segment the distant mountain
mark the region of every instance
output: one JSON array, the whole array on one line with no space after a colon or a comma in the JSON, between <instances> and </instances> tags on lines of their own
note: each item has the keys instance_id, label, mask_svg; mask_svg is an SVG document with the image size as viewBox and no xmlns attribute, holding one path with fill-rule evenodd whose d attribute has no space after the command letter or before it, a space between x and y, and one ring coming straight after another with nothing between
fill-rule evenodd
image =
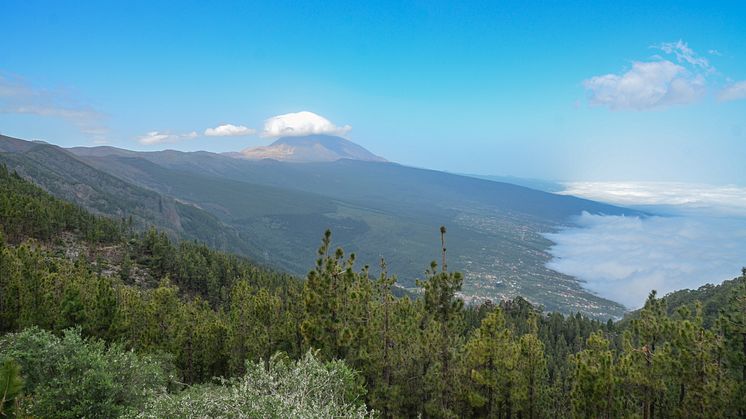
<instances>
[{"instance_id":1,"label":"distant mountain","mask_svg":"<svg viewBox=\"0 0 746 419\"><path fill-rule=\"evenodd\" d=\"M309 135L311 136L289 137L280 138L268 146L245 149L239 153L228 153L229 156L253 160L271 159L280 161L295 162L329 162L344 159L384 162L383 158L375 155L364 148L346 139L340 137L323 135Z\"/></svg>"},{"instance_id":2,"label":"distant mountain","mask_svg":"<svg viewBox=\"0 0 746 419\"><path fill-rule=\"evenodd\" d=\"M134 152L106 147L70 149L90 165L120 178L207 211L251 241L252 247L259 248L262 261L300 275L313 266L320 237L325 228L332 229L335 244L356 253L359 260L374 267L383 256L391 271L397 273L402 286L412 287L430 261L439 257L438 227L448 226L448 252L449 266L466 274L464 297L472 301L497 300L521 295L549 310L568 312L580 311L598 317L621 316L624 307L586 292L578 280L546 268L551 244L542 234L572 223L572 217L584 211L609 214L639 214L634 211L569 196L557 195L515 185L383 162L345 159L300 164L270 159L252 160L205 152Z\"/></svg>"},{"instance_id":3,"label":"distant mountain","mask_svg":"<svg viewBox=\"0 0 746 419\"><path fill-rule=\"evenodd\" d=\"M519 186L384 162L347 159L299 164L268 159L248 160L207 152L137 152L108 147L63 149L50 145L0 138L0 161L58 196L78 203L98 212L118 217L134 214L141 222L167 226L176 234L251 257L301 276L314 266L319 241L326 227L332 229L334 244L356 254L359 260L374 267L385 257L390 271L398 274L400 285L412 288L431 261L440 258L438 227L448 226L448 267L465 273L463 296L469 301L500 300L520 295L550 311L581 312L598 318L619 317L625 312L623 306L587 292L578 280L546 268L552 243L541 234L573 223L573 217L584 211L609 214L640 214L634 211L570 196L557 195Z\"/></svg>"}]
</instances>

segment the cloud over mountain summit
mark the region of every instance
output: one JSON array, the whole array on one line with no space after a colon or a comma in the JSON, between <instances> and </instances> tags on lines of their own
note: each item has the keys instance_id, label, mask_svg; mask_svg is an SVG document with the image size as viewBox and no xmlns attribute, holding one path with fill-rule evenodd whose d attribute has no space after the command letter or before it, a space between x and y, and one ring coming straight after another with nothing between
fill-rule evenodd
<instances>
[{"instance_id":1,"label":"cloud over mountain summit","mask_svg":"<svg viewBox=\"0 0 746 419\"><path fill-rule=\"evenodd\" d=\"M301 111L294 113L289 113L275 116L267 119L264 124L264 128L261 135L265 137L285 137L296 136L319 135L328 135L343 136L353 128L350 125L338 126L334 124L329 120L324 117L309 111Z\"/></svg>"}]
</instances>

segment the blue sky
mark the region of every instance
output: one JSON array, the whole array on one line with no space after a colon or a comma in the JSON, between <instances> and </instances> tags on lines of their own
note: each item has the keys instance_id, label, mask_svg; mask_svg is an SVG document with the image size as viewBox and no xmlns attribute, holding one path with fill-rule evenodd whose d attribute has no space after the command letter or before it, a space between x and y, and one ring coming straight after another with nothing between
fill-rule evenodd
<instances>
[{"instance_id":1,"label":"blue sky","mask_svg":"<svg viewBox=\"0 0 746 419\"><path fill-rule=\"evenodd\" d=\"M0 133L68 146L102 143L126 148L231 151L271 142L271 135L261 135L269 118L306 110L330 120L333 130L391 160L411 165L461 172L586 181L619 180L669 181L746 184L746 3L740 2L482 2L283 2L48 2L0 1ZM206 136L204 130L226 124L238 127L233 136Z\"/></svg>"}]
</instances>

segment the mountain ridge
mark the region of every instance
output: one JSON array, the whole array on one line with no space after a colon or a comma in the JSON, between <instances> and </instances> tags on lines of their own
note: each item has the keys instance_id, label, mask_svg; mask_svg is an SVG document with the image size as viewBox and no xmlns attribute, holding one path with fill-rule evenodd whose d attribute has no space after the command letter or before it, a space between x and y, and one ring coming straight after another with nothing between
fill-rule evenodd
<instances>
[{"instance_id":1,"label":"mountain ridge","mask_svg":"<svg viewBox=\"0 0 746 419\"><path fill-rule=\"evenodd\" d=\"M341 137L325 135L307 135L309 136L282 137L267 146L247 148L237 153L227 153L230 157L242 158L252 160L270 159L289 162L327 162L345 159L368 161L386 162L387 160L372 153L363 147L347 139Z\"/></svg>"},{"instance_id":2,"label":"mountain ridge","mask_svg":"<svg viewBox=\"0 0 746 419\"><path fill-rule=\"evenodd\" d=\"M253 258L257 253L234 229L223 224L212 214L192 204L158 192L150 188L130 182L97 167L69 150L48 143L27 141L11 137L0 135L0 163L30 180L52 195L77 204L97 215L104 215L118 219L131 218L134 226L144 229L154 225L175 238L184 238L198 240L218 249L228 249Z\"/></svg>"},{"instance_id":3,"label":"mountain ridge","mask_svg":"<svg viewBox=\"0 0 746 419\"><path fill-rule=\"evenodd\" d=\"M578 198L552 194L514 185L390 163L343 159L333 161L298 163L273 160L246 160L208 152L135 152L111 147L62 149L54 148L43 157L54 167L57 160L68 161L75 154L74 164L87 166L162 198L194 212L195 217L211 216L215 225L200 232L209 241L215 232L232 231L240 240L227 248L297 275L303 275L315 261L319 237L327 227L333 231L336 243L357 255L358 259L374 267L383 256L391 270L399 273L402 286L413 288L427 266L439 256L438 226L447 225L449 233L449 268L465 273L463 297L472 302L505 300L520 295L548 310L567 312L581 311L595 317L621 317L625 310L621 305L586 292L578 280L547 268L551 243L543 234L572 224L572 216L585 212L613 214L635 214L639 212ZM74 182L95 184L97 175L77 177ZM21 158L11 152L0 154L5 159ZM117 193L109 193L103 199L117 200ZM34 166L44 166L42 158Z\"/></svg>"}]
</instances>

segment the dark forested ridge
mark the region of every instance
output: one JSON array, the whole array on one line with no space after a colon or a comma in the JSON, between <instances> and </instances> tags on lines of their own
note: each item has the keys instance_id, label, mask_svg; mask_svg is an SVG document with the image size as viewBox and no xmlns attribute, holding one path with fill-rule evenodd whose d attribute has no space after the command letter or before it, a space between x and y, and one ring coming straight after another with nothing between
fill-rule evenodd
<instances>
[{"instance_id":1,"label":"dark forested ridge","mask_svg":"<svg viewBox=\"0 0 746 419\"><path fill-rule=\"evenodd\" d=\"M47 143L25 141L0 135L0 163L35 183L54 196L80 205L95 214L108 216L115 219L124 218L133 228L144 229L150 226L155 226L173 238L196 239L213 247L251 256L256 255L249 242L236 230L224 225L218 218L190 204L186 204L173 198L133 184L93 167L61 148Z\"/></svg>"},{"instance_id":2,"label":"dark forested ridge","mask_svg":"<svg viewBox=\"0 0 746 419\"><path fill-rule=\"evenodd\" d=\"M396 280L383 263L375 267L359 267L354 256L332 247L331 234L324 235L317 262L303 281L187 240L177 243L155 228L138 234L127 221L102 218L51 196L5 168L0 168L0 415L50 417L181 417L185 416L364 417L547 417L743 417L746 413L746 274L722 285L672 294L662 299L652 293L642 310L621 323L595 321L583 316L543 312L521 298L494 304L466 305L456 296L464 277L433 263L418 284L422 298L396 297L391 293Z\"/></svg>"}]
</instances>

